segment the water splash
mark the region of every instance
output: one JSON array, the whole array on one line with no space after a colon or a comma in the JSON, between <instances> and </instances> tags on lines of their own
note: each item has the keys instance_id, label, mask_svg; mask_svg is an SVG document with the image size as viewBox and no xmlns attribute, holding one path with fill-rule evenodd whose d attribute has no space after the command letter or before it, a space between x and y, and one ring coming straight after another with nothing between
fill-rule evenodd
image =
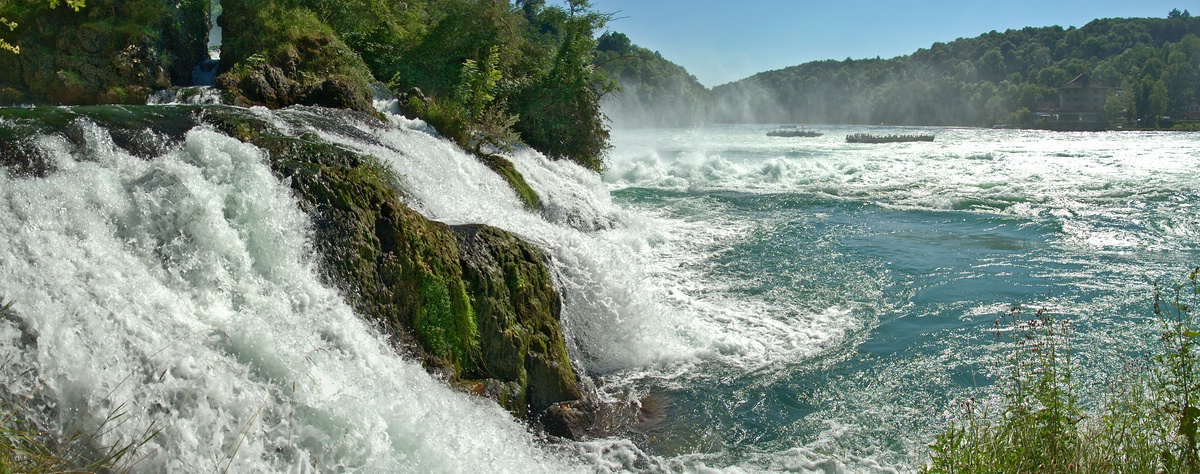
<instances>
[{"instance_id":1,"label":"water splash","mask_svg":"<svg viewBox=\"0 0 1200 474\"><path fill-rule=\"evenodd\" d=\"M91 125L87 146L80 148L57 137L43 137L42 149L56 161L58 172L41 179L0 178L0 293L14 300L18 317L0 321L0 347L14 358L2 367L7 390L16 397L30 397L29 418L65 433L80 427L91 430L113 411L124 415L98 433L97 445L121 446L155 433L138 452L137 471L305 472L342 470L460 472L484 465L503 472L561 472L578 462L543 445L495 404L453 392L414 363L396 356L385 339L354 315L334 291L321 285L313 267L307 218L296 206L287 187L274 179L257 149L211 131L193 129L178 150L147 161L132 157L113 145L103 130Z\"/></svg>"}]
</instances>

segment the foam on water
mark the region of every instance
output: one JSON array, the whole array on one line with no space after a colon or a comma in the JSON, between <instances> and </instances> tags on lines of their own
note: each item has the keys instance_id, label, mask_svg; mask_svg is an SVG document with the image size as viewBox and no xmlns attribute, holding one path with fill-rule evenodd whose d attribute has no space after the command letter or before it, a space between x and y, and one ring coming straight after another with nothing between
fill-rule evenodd
<instances>
[{"instance_id":1,"label":"foam on water","mask_svg":"<svg viewBox=\"0 0 1200 474\"><path fill-rule=\"evenodd\" d=\"M495 404L453 392L413 362L396 356L386 341L351 312L334 290L321 286L313 268L307 221L284 186L273 178L257 149L211 131L191 130L180 150L148 161L132 158L111 145L103 130L90 125L87 146L80 150L58 138L42 137L42 149L57 162L59 172L43 179L0 177L0 293L13 300L18 317L0 321L0 345L8 356L0 375L9 394L31 398L22 414L63 433L98 431L97 445L118 446L152 437L138 449L136 471L296 472L352 470L390 472L463 472L483 466L497 472L561 472L577 462L550 451ZM117 421L101 422L116 413Z\"/></svg>"},{"instance_id":2,"label":"foam on water","mask_svg":"<svg viewBox=\"0 0 1200 474\"><path fill-rule=\"evenodd\" d=\"M705 299L695 294L705 291L695 274L679 271L684 262L700 260L713 251L712 244L722 236L744 231L739 225L731 223L724 230L712 227L712 222L688 222L670 217L631 213L613 204L608 189L599 176L568 161L553 161L527 148L507 156L540 196L543 208L535 214L524 209L507 183L480 162L439 137L426 124L388 113L394 128L361 123L353 134L303 126L304 120L287 118L313 112L294 110L281 113L295 133L313 132L325 139L378 158L393 168L413 207L429 217L449 224L486 223L517 233L547 250L564 296L564 325L574 353L588 372L605 373L710 357L732 357L731 362L757 364L764 359L780 359L799 350L796 342L821 331L841 332L836 323L818 330L814 325L798 328L788 324L751 324L757 314L737 301ZM389 102L379 101L380 111L391 112Z\"/></svg>"},{"instance_id":3,"label":"foam on water","mask_svg":"<svg viewBox=\"0 0 1200 474\"><path fill-rule=\"evenodd\" d=\"M1200 152L1200 143L1188 134L1068 133L958 129L928 130L937 134L936 142L875 145L844 144L841 134L857 130L842 126L817 139L765 139L746 126L727 126L686 133L687 140L677 139L682 134L657 131L619 131L615 137L616 146L605 180L613 185L673 189L819 193L835 196L869 197L895 205L939 209L945 206L930 196L945 196L953 202L1006 202L1029 197L1083 193L1101 199L1116 193L1134 193L1149 180L1192 190L1197 186L1188 176L1188 157ZM1126 145L1130 138L1151 140L1157 146L1133 149Z\"/></svg>"},{"instance_id":4,"label":"foam on water","mask_svg":"<svg viewBox=\"0 0 1200 474\"><path fill-rule=\"evenodd\" d=\"M335 470L460 472L485 466L494 471L627 471L752 472L758 471L891 472L912 470L945 414L920 412L931 400L955 396L954 387L991 353L973 322L1002 310L1010 297L1023 298L1106 328L1080 335L1099 349L1080 358L1101 365L1115 337L1139 334L1113 313L1132 304L1142 257L1158 272L1170 253L1197 249L1194 166L1200 142L1185 135L1122 136L941 129L934 144L846 145L836 130L817 140L768 140L739 126L697 131L619 132L609 172L603 176L526 149L506 155L541 197L543 209L530 213L503 179L420 122L389 113L390 127L304 107L284 111L248 110L289 134L309 133L376 158L391 168L413 209L447 224L484 223L514 232L545 249L564 299L563 325L578 365L612 398L674 397L682 406L649 434L562 444L541 443L494 404L453 392L414 362L403 360L315 276L307 220L253 147L205 129L191 130L180 149L146 162L117 150L102 129L84 124L84 145L51 136L36 139L59 170L47 178L0 178L0 294L15 300L19 317L0 321L0 347L13 356L0 376L13 394L31 397L30 418L63 432L95 426L113 411L126 413L98 444L119 445L154 431L140 470L325 471ZM1000 287L983 299L963 296L978 277ZM1086 288L1049 294L1047 281ZM877 337L918 337L911 345L872 340Z\"/></svg>"}]
</instances>

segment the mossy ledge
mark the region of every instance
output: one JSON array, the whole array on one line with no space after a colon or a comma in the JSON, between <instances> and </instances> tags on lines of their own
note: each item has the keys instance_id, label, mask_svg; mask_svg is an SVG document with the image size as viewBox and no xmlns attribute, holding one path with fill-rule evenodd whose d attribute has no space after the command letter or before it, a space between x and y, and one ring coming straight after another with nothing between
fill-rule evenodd
<instances>
[{"instance_id":1,"label":"mossy ledge","mask_svg":"<svg viewBox=\"0 0 1200 474\"><path fill-rule=\"evenodd\" d=\"M268 125L244 114L207 114L216 127L267 150L275 173L288 180L313 220L319 249L329 281L339 286L357 310L377 321L409 351L422 359L428 369L442 374L458 388L493 398L516 416L536 421L553 403L582 399L583 395L567 354L559 323L562 300L553 286L546 264L549 260L541 251L510 233L493 227L472 225L453 227L427 219L403 204L390 171L372 157L359 155L310 136L295 138L281 136ZM370 122L371 117L362 113L358 120Z\"/></svg>"},{"instance_id":2,"label":"mossy ledge","mask_svg":"<svg viewBox=\"0 0 1200 474\"><path fill-rule=\"evenodd\" d=\"M0 53L0 104L27 103L61 105L96 104L144 104L152 91L176 85L191 85L192 67L208 56L206 51L210 2L206 0L89 0L85 8L76 12L64 6L53 9L45 2L0 2L0 16L18 22L20 26L9 39L20 48L20 54Z\"/></svg>"},{"instance_id":3,"label":"mossy ledge","mask_svg":"<svg viewBox=\"0 0 1200 474\"><path fill-rule=\"evenodd\" d=\"M178 143L192 126L203 124L261 148L275 175L289 183L303 210L312 217L315 246L325 280L338 289L360 314L379 325L396 343L397 349L421 360L425 367L461 390L493 398L516 417L547 427L552 434L570 436L584 431L562 428L544 415L566 404L587 409L580 381L570 363L559 323L562 302L547 270L548 257L537 248L504 230L482 225L450 226L427 219L404 204L391 170L373 157L361 155L311 135L287 136L262 118L235 107L114 107L113 106L31 109L0 109L0 134L56 133L70 136L81 118L118 132L135 116L151 114L155 120L143 122L143 134L119 141L118 147L134 149L142 142ZM0 159L0 165L19 175L45 175L55 172L31 143L21 142ZM372 115L348 110L311 109L333 122L380 123Z\"/></svg>"}]
</instances>

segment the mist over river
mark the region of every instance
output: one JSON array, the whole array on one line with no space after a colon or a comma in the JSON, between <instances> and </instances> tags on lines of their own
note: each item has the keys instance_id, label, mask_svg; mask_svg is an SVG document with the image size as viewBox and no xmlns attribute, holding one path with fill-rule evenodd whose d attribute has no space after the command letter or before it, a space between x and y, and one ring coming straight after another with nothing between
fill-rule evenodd
<instances>
[{"instance_id":1,"label":"mist over river","mask_svg":"<svg viewBox=\"0 0 1200 474\"><path fill-rule=\"evenodd\" d=\"M718 453L705 464L760 469L813 469L832 458L849 471L912 470L922 466L927 444L959 410L957 403L970 396L988 398L1006 339L992 334L995 321L1015 304L1071 320L1085 398L1153 340L1152 282L1178 283L1185 272L1199 263L1200 136L1184 133L1103 132L1087 133L947 128L813 127L826 134L815 138L766 137L767 126L726 125L692 130L618 130L606 180L618 205L673 226L665 254L651 259L655 280L669 281L668 305L719 337L695 358L631 383L666 399L668 416L647 442L666 457L691 452ZM856 133L936 134L932 143L847 144L844 135Z\"/></svg>"},{"instance_id":2,"label":"mist over river","mask_svg":"<svg viewBox=\"0 0 1200 474\"><path fill-rule=\"evenodd\" d=\"M419 122L390 114L388 127L354 122L313 107L280 110L244 110L293 136L312 136L373 157L394 171L409 207L447 224L485 223L511 231L546 250L564 304L562 320L571 359L605 400L640 403L642 421L605 437L581 441L546 440L490 401L456 391L402 355L322 280L312 247L312 225L284 183L273 176L260 149L202 125L145 159L117 146L108 130L82 117L73 122L71 136L31 133L29 139L53 170L45 176L0 172L0 291L19 316L0 318L0 384L23 405L21 416L62 435L100 425L113 413L121 414L96 440L100 446L142 441L134 472L713 472L910 472L923 465L928 442L954 418L964 397L989 398L1004 344L992 324L1013 305L1042 308L1071 321L1083 379L1102 383L1153 340L1150 297L1154 281L1171 281L1199 262L1200 135L1132 132L1079 133L941 128L824 127L820 138L767 138L767 126L726 125L684 130L617 130L604 176L526 149L508 156L543 201L540 212L528 212L502 178ZM935 133L934 143L845 144L846 133ZM15 119L0 122L8 130L26 126ZM158 105L129 112L150 117Z\"/></svg>"}]
</instances>

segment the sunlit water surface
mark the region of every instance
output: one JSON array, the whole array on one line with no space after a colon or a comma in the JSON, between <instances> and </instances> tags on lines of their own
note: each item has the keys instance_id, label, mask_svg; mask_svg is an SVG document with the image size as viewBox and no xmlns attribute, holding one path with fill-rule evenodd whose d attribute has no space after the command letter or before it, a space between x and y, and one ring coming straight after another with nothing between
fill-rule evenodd
<instances>
[{"instance_id":1,"label":"sunlit water surface","mask_svg":"<svg viewBox=\"0 0 1200 474\"><path fill-rule=\"evenodd\" d=\"M419 123L393 116L385 129L308 108L248 111L295 135L307 133L374 156L394 169L411 207L447 224L481 222L508 229L545 248L564 298L563 324L572 359L607 401L640 401L647 420L611 437L579 442L547 442L489 402L453 391L393 350L318 277L309 225L284 183L273 177L260 150L204 127L194 128L177 148L147 161L116 148L106 131L81 118L73 141L57 135L31 137L58 171L44 178L0 174L0 294L12 300L19 317L0 320L1 380L8 394L24 400L23 416L61 434L95 427L117 412L97 443L115 445L146 439L134 471L325 472L396 472L729 471L908 472L922 466L929 441L956 415L959 399L992 396L1003 340L992 333L993 322L1015 304L1042 309L1072 321L1081 370L1089 380L1103 381L1151 338L1148 301L1153 281L1173 279L1200 262L1199 139L1190 133L1105 133L828 127L820 138L769 138L766 126L716 126L702 129L616 131L608 171L602 176L524 149L510 157L544 201L541 213L526 212L502 179ZM933 143L850 145L842 136L861 133L935 133Z\"/></svg>"},{"instance_id":2,"label":"sunlit water surface","mask_svg":"<svg viewBox=\"0 0 1200 474\"><path fill-rule=\"evenodd\" d=\"M716 126L702 129L617 131L612 162L605 177L617 203L636 212L679 224L669 238L681 250L651 265L662 280L674 282L675 306L723 335L705 354L657 373L628 377L628 384L661 397L669 415L644 438L655 452L676 456L705 452L693 462L751 469L818 469L832 466L850 471L911 471L923 465L927 444L958 412L957 403L968 396L992 396L1005 338L994 335L993 324L1015 304L1072 321L1086 399L1133 355L1141 354L1151 333L1150 297L1154 281L1178 282L1186 270L1200 263L1200 178L1200 136L1184 133L1070 133L946 128L820 127L826 135L815 138L771 138L764 126ZM935 133L933 143L846 144L843 136L852 133Z\"/></svg>"}]
</instances>

